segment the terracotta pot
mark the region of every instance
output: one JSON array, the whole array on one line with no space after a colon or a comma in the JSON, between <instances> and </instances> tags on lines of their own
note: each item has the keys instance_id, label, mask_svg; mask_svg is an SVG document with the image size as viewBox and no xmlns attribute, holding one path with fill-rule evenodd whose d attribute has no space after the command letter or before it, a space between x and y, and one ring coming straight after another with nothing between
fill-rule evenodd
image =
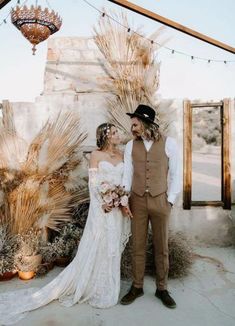
<instances>
[{"instance_id":1,"label":"terracotta pot","mask_svg":"<svg viewBox=\"0 0 235 326\"><path fill-rule=\"evenodd\" d=\"M4 274L0 274L0 281L7 281L12 279L17 273L17 271L12 271L10 272L5 272Z\"/></svg>"},{"instance_id":2,"label":"terracotta pot","mask_svg":"<svg viewBox=\"0 0 235 326\"><path fill-rule=\"evenodd\" d=\"M35 272L33 271L28 271L26 272L22 271L18 271L18 275L21 280L29 280L31 279L35 276Z\"/></svg>"},{"instance_id":3,"label":"terracotta pot","mask_svg":"<svg viewBox=\"0 0 235 326\"><path fill-rule=\"evenodd\" d=\"M41 264L42 260L42 255L40 254L32 256L24 256L23 259L26 264L29 264L31 270L27 271L23 271L19 270L18 272L19 278L23 280L27 280L31 279L35 276L37 267Z\"/></svg>"},{"instance_id":4,"label":"terracotta pot","mask_svg":"<svg viewBox=\"0 0 235 326\"><path fill-rule=\"evenodd\" d=\"M66 267L70 262L70 257L60 257L55 260L55 264L60 267Z\"/></svg>"},{"instance_id":5,"label":"terracotta pot","mask_svg":"<svg viewBox=\"0 0 235 326\"><path fill-rule=\"evenodd\" d=\"M32 256L24 256L23 260L27 263L31 265L29 266L33 266L33 269L35 269L41 264L42 260L42 255L40 254Z\"/></svg>"}]
</instances>

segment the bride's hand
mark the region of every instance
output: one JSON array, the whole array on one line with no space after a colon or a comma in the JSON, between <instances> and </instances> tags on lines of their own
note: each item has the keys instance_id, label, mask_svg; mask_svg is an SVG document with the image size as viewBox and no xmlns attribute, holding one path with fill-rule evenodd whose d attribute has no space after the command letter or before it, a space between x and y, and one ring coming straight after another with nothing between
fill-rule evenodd
<instances>
[{"instance_id":1,"label":"bride's hand","mask_svg":"<svg viewBox=\"0 0 235 326\"><path fill-rule=\"evenodd\" d=\"M123 215L129 217L129 218L133 218L133 216L129 207L130 206L121 206L121 210Z\"/></svg>"},{"instance_id":2,"label":"bride's hand","mask_svg":"<svg viewBox=\"0 0 235 326\"><path fill-rule=\"evenodd\" d=\"M103 209L105 213L107 213L111 212L112 208L112 206L110 206L107 204L103 204L102 206L102 210Z\"/></svg>"}]
</instances>

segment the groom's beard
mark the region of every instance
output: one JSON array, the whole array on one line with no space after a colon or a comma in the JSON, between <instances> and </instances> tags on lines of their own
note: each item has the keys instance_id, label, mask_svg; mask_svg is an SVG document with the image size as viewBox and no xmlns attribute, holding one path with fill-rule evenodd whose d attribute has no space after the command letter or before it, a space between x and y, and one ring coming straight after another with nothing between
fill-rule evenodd
<instances>
[{"instance_id":1,"label":"groom's beard","mask_svg":"<svg viewBox=\"0 0 235 326\"><path fill-rule=\"evenodd\" d=\"M139 140L137 139L142 139L141 134L136 132L132 132L132 136L133 134L134 139Z\"/></svg>"}]
</instances>

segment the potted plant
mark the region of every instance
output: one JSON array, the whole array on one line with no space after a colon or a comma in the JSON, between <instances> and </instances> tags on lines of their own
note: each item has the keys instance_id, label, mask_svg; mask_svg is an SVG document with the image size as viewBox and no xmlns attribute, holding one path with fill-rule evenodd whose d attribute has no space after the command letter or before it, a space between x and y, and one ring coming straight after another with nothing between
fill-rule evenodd
<instances>
[{"instance_id":1,"label":"potted plant","mask_svg":"<svg viewBox=\"0 0 235 326\"><path fill-rule=\"evenodd\" d=\"M0 281L7 280L8 280L15 276L17 272L14 259L17 248L17 240L16 236L10 234L6 225L0 225Z\"/></svg>"},{"instance_id":2,"label":"potted plant","mask_svg":"<svg viewBox=\"0 0 235 326\"><path fill-rule=\"evenodd\" d=\"M67 223L60 231L58 235L56 236L51 245L56 256L55 262L57 266L63 267L69 264L69 263L73 257L76 252L80 239L81 235L81 231L72 223Z\"/></svg>"},{"instance_id":3,"label":"potted plant","mask_svg":"<svg viewBox=\"0 0 235 326\"><path fill-rule=\"evenodd\" d=\"M54 267L54 264L57 257L54 246L53 245L51 242L43 241L40 246L40 252L42 256L42 263L38 272L39 275L43 275Z\"/></svg>"},{"instance_id":4,"label":"potted plant","mask_svg":"<svg viewBox=\"0 0 235 326\"><path fill-rule=\"evenodd\" d=\"M39 251L40 247L40 234L39 232L32 229L27 233L25 234L18 234L18 240L19 248L16 257L16 265L18 270L18 274L20 279L27 280L33 278L39 265L41 264L42 260L42 256Z\"/></svg>"}]
</instances>

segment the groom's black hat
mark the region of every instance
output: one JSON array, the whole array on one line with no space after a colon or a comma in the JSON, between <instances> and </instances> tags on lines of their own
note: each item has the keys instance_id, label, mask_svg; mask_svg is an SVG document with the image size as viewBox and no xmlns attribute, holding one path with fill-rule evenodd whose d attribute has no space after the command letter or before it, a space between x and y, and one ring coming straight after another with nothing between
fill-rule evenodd
<instances>
[{"instance_id":1,"label":"groom's black hat","mask_svg":"<svg viewBox=\"0 0 235 326\"><path fill-rule=\"evenodd\" d=\"M146 105L140 104L133 113L125 113L131 117L131 118L136 117L140 119L149 123L155 124L155 125L159 127L159 125L158 124L154 122L155 116L155 110L150 107Z\"/></svg>"}]
</instances>

